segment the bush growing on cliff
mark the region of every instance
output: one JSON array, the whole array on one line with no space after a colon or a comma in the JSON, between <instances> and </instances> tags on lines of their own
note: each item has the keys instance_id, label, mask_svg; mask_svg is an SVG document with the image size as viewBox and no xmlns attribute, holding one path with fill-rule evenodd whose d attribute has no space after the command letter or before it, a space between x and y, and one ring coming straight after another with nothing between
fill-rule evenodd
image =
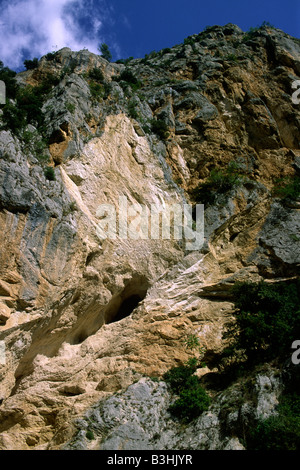
<instances>
[{"instance_id":1,"label":"bush growing on cliff","mask_svg":"<svg viewBox=\"0 0 300 470\"><path fill-rule=\"evenodd\" d=\"M24 61L24 65L27 71L28 70L32 70L37 68L38 66L38 58L34 58L33 60L26 60Z\"/></svg>"},{"instance_id":2,"label":"bush growing on cliff","mask_svg":"<svg viewBox=\"0 0 300 470\"><path fill-rule=\"evenodd\" d=\"M162 120L160 119L155 119L151 120L151 128L152 132L153 132L159 136L162 140L166 140L167 139L169 135L168 128L167 124Z\"/></svg>"},{"instance_id":3,"label":"bush growing on cliff","mask_svg":"<svg viewBox=\"0 0 300 470\"><path fill-rule=\"evenodd\" d=\"M15 99L19 86L18 86L15 78L16 76L16 72L12 70L7 67L6 68L1 60L0 63L0 80L4 82L5 83L6 91L6 97L8 98Z\"/></svg>"},{"instance_id":4,"label":"bush growing on cliff","mask_svg":"<svg viewBox=\"0 0 300 470\"><path fill-rule=\"evenodd\" d=\"M98 82L103 83L104 81L104 76L102 70L98 68L95 67L88 72L88 77Z\"/></svg>"},{"instance_id":5,"label":"bush growing on cliff","mask_svg":"<svg viewBox=\"0 0 300 470\"><path fill-rule=\"evenodd\" d=\"M210 398L204 388L201 386L197 377L193 375L196 371L197 367L197 358L190 359L185 365L172 368L171 370L164 374L164 379L169 385L173 392L177 394L179 397L169 408L170 413L175 417L179 418L180 420L188 422L197 417L204 411L208 409L210 402Z\"/></svg>"},{"instance_id":6,"label":"bush growing on cliff","mask_svg":"<svg viewBox=\"0 0 300 470\"><path fill-rule=\"evenodd\" d=\"M207 180L203 183L201 183L193 190L192 195L194 199L197 203L201 203L205 205L209 205L213 204L216 200L218 195L227 193L242 183L242 175L240 174L238 165L234 162L230 162L228 166L225 170L215 169L211 171Z\"/></svg>"},{"instance_id":7,"label":"bush growing on cliff","mask_svg":"<svg viewBox=\"0 0 300 470\"><path fill-rule=\"evenodd\" d=\"M236 309L235 314L235 320L230 326L225 336L233 341L231 346L228 350L228 354L234 355L237 351L244 351L246 355L248 364L252 364L278 357L283 357L289 355L292 342L299 337L300 331L299 327L300 323L300 279L289 282L279 282L272 284L264 282L256 283L238 283L234 286L233 291Z\"/></svg>"},{"instance_id":8,"label":"bush growing on cliff","mask_svg":"<svg viewBox=\"0 0 300 470\"><path fill-rule=\"evenodd\" d=\"M112 60L112 55L107 44L105 43L101 43L103 44L99 45L98 50L101 54L101 56L109 62Z\"/></svg>"},{"instance_id":9,"label":"bush growing on cliff","mask_svg":"<svg viewBox=\"0 0 300 470\"><path fill-rule=\"evenodd\" d=\"M42 111L42 107L45 101L47 95L55 85L57 85L59 81L59 77L54 74L50 74L45 75L42 82L37 86L26 86L25 88L21 88L16 85L14 87L14 82L11 82L10 91L11 98L13 98L16 102L7 102L3 109L3 114L2 119L4 128L9 129L18 134L26 125L31 124L42 129L44 122L44 115ZM11 79L13 79L13 74L10 74Z\"/></svg>"},{"instance_id":10,"label":"bush growing on cliff","mask_svg":"<svg viewBox=\"0 0 300 470\"><path fill-rule=\"evenodd\" d=\"M276 186L273 191L274 195L281 198L285 201L290 200L295 200L300 197L300 177L296 175L297 176L284 178L276 181Z\"/></svg>"},{"instance_id":11,"label":"bush growing on cliff","mask_svg":"<svg viewBox=\"0 0 300 470\"><path fill-rule=\"evenodd\" d=\"M121 83L120 84L124 91L129 87L130 87L132 91L136 91L141 88L142 84L129 69L125 69L120 75L118 79L115 80Z\"/></svg>"},{"instance_id":12,"label":"bush growing on cliff","mask_svg":"<svg viewBox=\"0 0 300 470\"><path fill-rule=\"evenodd\" d=\"M51 181L55 181L56 177L55 179L55 172L53 167L49 167L49 166L45 168L44 173L47 180Z\"/></svg>"},{"instance_id":13,"label":"bush growing on cliff","mask_svg":"<svg viewBox=\"0 0 300 470\"><path fill-rule=\"evenodd\" d=\"M251 426L246 435L245 443L247 450L300 450L300 407L299 386L300 374L296 365L288 380L284 382L284 389L279 398L279 402L276 408L276 415L273 415L266 419L259 419L258 422Z\"/></svg>"}]
</instances>

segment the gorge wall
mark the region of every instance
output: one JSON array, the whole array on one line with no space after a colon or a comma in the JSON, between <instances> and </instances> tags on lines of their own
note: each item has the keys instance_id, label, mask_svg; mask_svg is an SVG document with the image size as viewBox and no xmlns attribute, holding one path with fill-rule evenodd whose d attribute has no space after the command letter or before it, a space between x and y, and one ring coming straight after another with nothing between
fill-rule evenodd
<instances>
[{"instance_id":1,"label":"gorge wall","mask_svg":"<svg viewBox=\"0 0 300 470\"><path fill-rule=\"evenodd\" d=\"M251 415L272 413L280 391L280 382L271 366L255 376L251 401L243 397L240 384L218 395L212 408L182 434L179 426L173 424L166 410L171 396L161 376L172 367L185 362L194 354L184 346L188 335L196 335L205 351L205 366L196 373L204 379L217 372L216 361L224 346L223 332L233 315L231 288L236 281L277 281L298 278L300 259L300 201L296 197L287 204L273 194L279 179L300 176L300 106L292 102L292 83L300 78L300 42L277 29L265 26L249 34L230 24L208 28L203 33L189 37L184 43L139 59L112 64L86 50L75 53L67 48L41 58L37 68L19 73L16 78L21 89L35 89L51 77L56 79L45 95L42 109L43 133L34 118L21 132L15 132L3 124L0 136L0 340L5 346L5 360L0 365L0 449L92 449L243 448L236 428ZM174 204L196 204L194 189L209 179L212 170L227 171L233 161L241 177L239 184L219 193L204 208L205 226L204 243L199 250L188 251L183 240L110 238L100 240L98 208L104 203L119 208L120 197L126 197L128 203L161 208ZM85 433L93 419L94 440L86 440ZM225 414L221 405L231 400L234 412ZM53 169L52 178L45 176L45 165Z\"/></svg>"}]
</instances>

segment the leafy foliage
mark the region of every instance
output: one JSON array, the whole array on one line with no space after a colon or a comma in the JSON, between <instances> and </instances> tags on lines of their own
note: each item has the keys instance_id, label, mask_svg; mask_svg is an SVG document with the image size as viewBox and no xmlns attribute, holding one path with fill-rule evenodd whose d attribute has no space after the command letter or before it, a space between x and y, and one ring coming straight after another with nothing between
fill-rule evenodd
<instances>
[{"instance_id":1,"label":"leafy foliage","mask_svg":"<svg viewBox=\"0 0 300 470\"><path fill-rule=\"evenodd\" d=\"M179 393L186 385L187 380L196 372L197 368L197 359L193 358L188 361L186 365L175 367L170 370L164 374L164 379L170 386L175 393Z\"/></svg>"},{"instance_id":2,"label":"leafy foliage","mask_svg":"<svg viewBox=\"0 0 300 470\"><path fill-rule=\"evenodd\" d=\"M90 78L98 82L103 83L104 81L104 76L102 70L99 68L95 67L89 71L88 76Z\"/></svg>"},{"instance_id":3,"label":"leafy foliage","mask_svg":"<svg viewBox=\"0 0 300 470\"><path fill-rule=\"evenodd\" d=\"M204 388L201 386L197 377L193 375L197 368L197 359L193 358L188 361L186 365L184 365L172 368L171 370L164 374L164 379L169 385L174 393L178 394L179 398L169 407L169 410L172 415L184 421L190 421L198 416L207 409L210 403L210 399Z\"/></svg>"},{"instance_id":4,"label":"leafy foliage","mask_svg":"<svg viewBox=\"0 0 300 470\"><path fill-rule=\"evenodd\" d=\"M281 198L285 201L290 200L295 200L300 197L300 177L296 175L294 177L290 177L284 178L281 179L276 181L276 186L273 191L274 196L277 196Z\"/></svg>"},{"instance_id":5,"label":"leafy foliage","mask_svg":"<svg viewBox=\"0 0 300 470\"><path fill-rule=\"evenodd\" d=\"M235 321L229 328L226 336L232 340L232 344L227 353L232 355L241 349L245 352L248 363L256 363L268 359L283 356L290 352L290 348L293 340L299 336L300 331L299 327L300 323L300 280L296 280L289 282L280 282L273 284L262 282L253 284L249 283L237 283L233 290L236 310L235 315Z\"/></svg>"},{"instance_id":6,"label":"leafy foliage","mask_svg":"<svg viewBox=\"0 0 300 470\"><path fill-rule=\"evenodd\" d=\"M141 88L142 84L136 77L132 72L131 70L127 69L125 69L120 75L120 76L117 81L119 81L123 89L125 89L129 87L134 91L136 91Z\"/></svg>"},{"instance_id":7,"label":"leafy foliage","mask_svg":"<svg viewBox=\"0 0 300 470\"><path fill-rule=\"evenodd\" d=\"M99 51L104 59L106 59L109 63L112 59L112 55L107 44L106 43L102 43L98 48Z\"/></svg>"},{"instance_id":8,"label":"leafy foliage","mask_svg":"<svg viewBox=\"0 0 300 470\"><path fill-rule=\"evenodd\" d=\"M33 60L26 60L24 61L24 65L27 71L28 70L32 70L37 68L38 66L38 58L34 58Z\"/></svg>"},{"instance_id":9,"label":"leafy foliage","mask_svg":"<svg viewBox=\"0 0 300 470\"><path fill-rule=\"evenodd\" d=\"M32 124L38 127L42 127L44 123L44 116L42 111L42 107L45 101L47 95L55 85L57 85L60 78L53 74L49 74L45 75L41 84L35 87L29 86L22 88L18 87L14 81L14 75L8 71L9 69L4 71L4 75L11 79L8 97L15 99L15 103L7 102L3 109L2 119L4 128L9 129L18 134L27 124Z\"/></svg>"},{"instance_id":10,"label":"leafy foliage","mask_svg":"<svg viewBox=\"0 0 300 470\"><path fill-rule=\"evenodd\" d=\"M289 450L300 451L300 398L297 386L293 387L293 391L284 391L279 400L279 404L276 410L276 415L273 415L266 419L261 419L256 423L254 427L250 428L247 434L246 441L247 450L279 450L284 451Z\"/></svg>"},{"instance_id":11,"label":"leafy foliage","mask_svg":"<svg viewBox=\"0 0 300 470\"><path fill-rule=\"evenodd\" d=\"M234 162L230 162L226 169L224 170L213 169L210 174L207 180L203 183L201 183L193 190L192 195L195 201L201 203L205 205L212 205L220 194L224 194L228 192L242 183L242 177L239 171L238 165Z\"/></svg>"},{"instance_id":12,"label":"leafy foliage","mask_svg":"<svg viewBox=\"0 0 300 470\"><path fill-rule=\"evenodd\" d=\"M162 120L160 119L155 119L151 120L151 130L156 134L163 140L165 140L167 139L169 135L168 128L167 124Z\"/></svg>"},{"instance_id":13,"label":"leafy foliage","mask_svg":"<svg viewBox=\"0 0 300 470\"><path fill-rule=\"evenodd\" d=\"M203 412L208 409L210 403L210 399L205 390L199 383L197 377L193 376L194 377L189 377L184 388L180 391L179 398L175 402L175 403L170 406L169 411L175 416L184 421L190 421L199 416Z\"/></svg>"},{"instance_id":14,"label":"leafy foliage","mask_svg":"<svg viewBox=\"0 0 300 470\"><path fill-rule=\"evenodd\" d=\"M1 60L0 63L0 80L1 80L5 83L6 89L6 94L7 98L15 99L18 90L18 86L15 78L16 76L16 72L12 70L7 67L6 68Z\"/></svg>"},{"instance_id":15,"label":"leafy foliage","mask_svg":"<svg viewBox=\"0 0 300 470\"><path fill-rule=\"evenodd\" d=\"M53 167L48 166L48 167L45 168L44 172L46 179L48 179L50 181L55 181L56 177L55 179L55 172Z\"/></svg>"},{"instance_id":16,"label":"leafy foliage","mask_svg":"<svg viewBox=\"0 0 300 470\"><path fill-rule=\"evenodd\" d=\"M256 36L259 33L260 29L267 27L270 28L274 28L274 26L270 23L267 21L263 21L262 24L256 27L250 27L248 31L246 33L243 38L243 42L246 42L250 40Z\"/></svg>"},{"instance_id":17,"label":"leafy foliage","mask_svg":"<svg viewBox=\"0 0 300 470\"><path fill-rule=\"evenodd\" d=\"M95 100L99 100L103 98L104 96L104 86L101 84L91 81L89 84L90 91L92 96Z\"/></svg>"}]
</instances>

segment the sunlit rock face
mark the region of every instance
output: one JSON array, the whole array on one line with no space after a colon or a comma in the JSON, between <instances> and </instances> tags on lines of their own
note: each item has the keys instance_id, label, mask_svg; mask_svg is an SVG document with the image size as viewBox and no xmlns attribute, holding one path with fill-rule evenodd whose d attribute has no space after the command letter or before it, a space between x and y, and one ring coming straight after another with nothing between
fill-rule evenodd
<instances>
[{"instance_id":1,"label":"sunlit rock face","mask_svg":"<svg viewBox=\"0 0 300 470\"><path fill-rule=\"evenodd\" d=\"M285 203L273 193L278 179L299 174L300 106L292 102L292 84L300 75L300 43L279 30L263 27L250 39L235 25L211 28L170 49L122 64L112 64L86 50L75 53L66 47L50 58L42 57L37 68L17 75L19 86L40 86L51 73L57 79L43 102L44 133L32 123L19 135L7 128L0 131L0 342L4 356L0 363L0 449L126 448L126 431L134 434L128 448L194 448L239 449L243 447L228 424L239 426L234 414L226 416L225 435L221 433L223 415L219 413L227 394L184 435L171 422L167 410L171 398L164 382L150 382L148 376L161 378L170 367L186 362L195 353L186 347L185 338L195 334L206 352L205 367L196 372L203 380L216 372L216 359L224 347L223 332L233 313L231 286L238 281L249 281L290 279L299 275L300 251L300 219L298 198ZM138 214L173 207L194 206L204 202L203 243L190 250L184 237L163 237L161 232L151 232L151 217L146 231L141 228ZM258 383L253 400L235 412L248 419L260 412L273 413L280 387L269 370ZM195 200L193 189L208 180L212 169L226 171L233 162L241 177L239 183L223 192L216 191L210 201ZM94 427L95 441L88 442L83 436L87 427L85 419L100 412ZM142 420L141 412L134 421L134 408L139 400L146 414L143 438L138 436ZM127 428L121 432L113 418L116 409L127 421ZM272 394L263 395L262 380L271 384ZM114 430L107 441L101 424ZM46 159L41 160L41 138L45 143ZM125 213L128 218L126 235L121 229ZM53 179L46 176L46 165L53 169ZM164 429L165 435L158 436L158 428ZM125 393L130 405L124 407ZM122 393L116 402L116 391Z\"/></svg>"}]
</instances>

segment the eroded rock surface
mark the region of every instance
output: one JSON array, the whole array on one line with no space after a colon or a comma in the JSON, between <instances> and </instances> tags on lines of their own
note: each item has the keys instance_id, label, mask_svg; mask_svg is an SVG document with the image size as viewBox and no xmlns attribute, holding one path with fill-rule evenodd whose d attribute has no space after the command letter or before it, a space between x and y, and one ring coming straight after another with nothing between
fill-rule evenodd
<instances>
[{"instance_id":1,"label":"eroded rock surface","mask_svg":"<svg viewBox=\"0 0 300 470\"><path fill-rule=\"evenodd\" d=\"M224 417L220 411L221 402L188 428L184 438L168 416L169 393L164 382L151 382L147 377L161 377L170 367L183 363L193 355L183 343L188 335L195 334L211 357L217 357L224 347L223 332L233 313L231 286L237 281L281 280L298 276L300 260L300 216L298 199L285 203L273 193L277 179L299 173L300 108L291 101L293 80L299 79L300 48L298 42L281 31L264 27L249 39L236 25L212 28L169 50L123 64L110 64L100 57L86 51L74 52L66 48L57 52L52 60L42 58L37 69L19 74L17 78L21 86L41 84L47 73L59 74L60 79L43 104L47 143L46 153L55 175L54 181L47 179L36 148L8 129L0 132L0 339L5 345L5 363L0 363L0 449L21 449L98 448L102 449L183 448L242 449L235 430L221 435L218 428L226 422L236 430L238 411ZM131 204L162 208L174 204L194 203L193 190L199 183L206 181L213 168L225 170L233 160L243 177L241 184L222 194L217 194L214 203L205 207L205 240L200 249L188 251L184 240L153 238L133 240L118 235L113 239L99 237L99 206L106 204L118 208L123 197ZM262 408L272 414L277 398L260 399L257 393L247 409L252 416ZM95 94L90 73L95 68L102 71L99 93ZM139 88L121 79L123 70L129 70L140 82ZM93 416L95 441L87 442L85 432ZM32 124L27 129L37 140L38 130ZM215 372L212 360L202 374ZM81 435L73 441L79 422ZM153 119L161 124L161 130L153 125Z\"/></svg>"}]
</instances>

